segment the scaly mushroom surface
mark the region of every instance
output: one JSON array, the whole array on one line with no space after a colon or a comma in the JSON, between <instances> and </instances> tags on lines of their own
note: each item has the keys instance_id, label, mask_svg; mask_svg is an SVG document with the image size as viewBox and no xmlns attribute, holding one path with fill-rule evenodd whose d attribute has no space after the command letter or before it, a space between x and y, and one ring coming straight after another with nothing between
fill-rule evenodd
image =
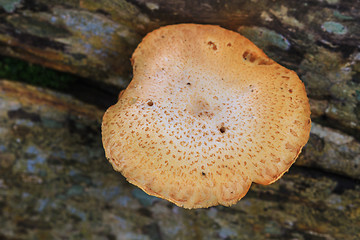
<instances>
[{"instance_id":1,"label":"scaly mushroom surface","mask_svg":"<svg viewBox=\"0 0 360 240\"><path fill-rule=\"evenodd\" d=\"M296 73L283 67L270 59L249 40L237 33L217 26L192 24L180 24L163 27L148 34L139 45L132 56L133 78L126 90L120 96L118 102L107 110L103 118L102 133L106 156L114 168L125 176L127 180L151 195L166 199L185 208L203 208L220 204L227 206L234 204L246 194L252 182L263 184L269 184L280 178L295 161L308 139L311 126L309 102L303 84Z\"/></svg>"}]
</instances>

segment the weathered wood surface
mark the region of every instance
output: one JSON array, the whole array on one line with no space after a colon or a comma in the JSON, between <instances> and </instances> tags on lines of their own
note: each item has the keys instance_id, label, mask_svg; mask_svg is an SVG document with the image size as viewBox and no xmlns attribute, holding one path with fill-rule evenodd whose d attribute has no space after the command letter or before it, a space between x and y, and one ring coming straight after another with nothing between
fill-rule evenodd
<instances>
[{"instance_id":1,"label":"weathered wood surface","mask_svg":"<svg viewBox=\"0 0 360 240\"><path fill-rule=\"evenodd\" d=\"M139 189L130 184L118 173L114 171L104 158L99 128L103 111L91 105L82 103L66 95L22 84L0 80L0 239L173 239L359 239L360 207L360 184L349 177L325 173L321 171L295 166L277 182L268 186L253 185L246 197L237 204L229 208L223 207L195 210L185 210L163 200L148 196ZM334 133L320 133L318 129L312 136L310 141L315 142L322 141L325 147L320 148L315 144L313 154L330 156L335 152L341 155L341 147L330 148L326 146L349 140L348 136L334 138ZM328 167L336 169L337 163L328 158Z\"/></svg>"},{"instance_id":2,"label":"weathered wood surface","mask_svg":"<svg viewBox=\"0 0 360 240\"><path fill-rule=\"evenodd\" d=\"M360 41L360 0L335 0L282 1L265 0L261 1L239 0L220 1L210 0L206 1L156 0L151 1L137 0L109 0L97 1L93 0L63 1L39 0L32 1L20 0L1 0L0 5L0 53L20 58L60 70L66 71L121 87L125 87L131 78L130 56L135 47L146 33L162 25L184 22L188 22L217 24L241 33L251 39L271 57L282 64L298 72L301 78L305 82L308 93L312 100L314 120L342 130L360 139L360 72L360 55L358 45Z\"/></svg>"},{"instance_id":3,"label":"weathered wood surface","mask_svg":"<svg viewBox=\"0 0 360 240\"><path fill-rule=\"evenodd\" d=\"M99 125L103 111L65 95L24 85L0 80L0 239L120 239L360 239L360 106L360 1L317 0L307 1L236 0L222 1L111 0L98 1L92 0L62 1L40 0L0 0L0 55L8 55L94 80L100 85L104 83L123 89L131 79L130 56L142 37L148 32L162 25L184 22L217 24L240 33L252 40L276 61L296 71L304 82L310 99L313 125L309 142L295 165L279 182L266 187L253 185L248 195L236 205L230 208L216 207L205 210L186 211L164 201L149 197L128 183L106 163L101 144ZM101 96L91 93L95 98Z\"/></svg>"}]
</instances>

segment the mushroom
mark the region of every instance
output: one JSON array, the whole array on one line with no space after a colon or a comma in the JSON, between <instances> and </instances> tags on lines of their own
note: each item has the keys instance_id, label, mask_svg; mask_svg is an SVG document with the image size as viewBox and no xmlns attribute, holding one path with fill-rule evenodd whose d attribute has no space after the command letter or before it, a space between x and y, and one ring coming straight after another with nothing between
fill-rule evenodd
<instances>
[{"instance_id":1,"label":"mushroom","mask_svg":"<svg viewBox=\"0 0 360 240\"><path fill-rule=\"evenodd\" d=\"M246 195L252 182L263 184L273 183L285 173L295 161L308 139L311 126L309 103L304 86L294 71L289 70L270 59L249 40L237 33L217 26L192 24L180 24L162 27L148 34L139 45L132 56L133 78L126 90L120 96L118 102L107 110L103 118L102 129L102 138L106 156L115 170L121 172L129 182L139 187L147 193L167 200L185 208L204 208L220 204L227 206L234 204Z\"/></svg>"}]
</instances>

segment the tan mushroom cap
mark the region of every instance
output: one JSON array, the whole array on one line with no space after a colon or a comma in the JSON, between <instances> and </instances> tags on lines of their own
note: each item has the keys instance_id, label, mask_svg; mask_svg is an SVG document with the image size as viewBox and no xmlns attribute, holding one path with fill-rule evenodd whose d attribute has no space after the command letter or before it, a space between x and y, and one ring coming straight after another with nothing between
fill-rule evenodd
<instances>
[{"instance_id":1,"label":"tan mushroom cap","mask_svg":"<svg viewBox=\"0 0 360 240\"><path fill-rule=\"evenodd\" d=\"M239 34L217 26L190 24L181 24L163 27L148 34L139 45L132 56L133 70L133 79L127 89L120 95L118 103L108 109L104 116L102 125L103 143L107 157L115 170L119 171L131 182L149 194L166 199L185 208L203 208L220 204L227 206L234 204L246 194L252 182L263 184L269 184L280 178L294 162L308 139L311 125L309 104L303 83L294 72L283 67L270 59L250 41Z\"/></svg>"}]
</instances>

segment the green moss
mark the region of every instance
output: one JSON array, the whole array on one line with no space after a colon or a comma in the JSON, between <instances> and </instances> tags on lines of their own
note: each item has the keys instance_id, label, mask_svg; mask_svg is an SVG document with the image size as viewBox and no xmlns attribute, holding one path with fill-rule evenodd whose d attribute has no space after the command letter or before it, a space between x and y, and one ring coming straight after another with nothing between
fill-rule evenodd
<instances>
[{"instance_id":1,"label":"green moss","mask_svg":"<svg viewBox=\"0 0 360 240\"><path fill-rule=\"evenodd\" d=\"M348 30L347 29L345 26L340 23L331 21L328 21L322 24L322 29L328 32L329 33L337 34L338 35L342 35L346 34Z\"/></svg>"},{"instance_id":2,"label":"green moss","mask_svg":"<svg viewBox=\"0 0 360 240\"><path fill-rule=\"evenodd\" d=\"M248 38L253 42L259 47L263 49L269 46L274 46L279 48L285 51L288 50L291 46L290 42L283 36L281 34L277 33L274 31L266 28L260 27L240 27L238 30L240 34L241 34Z\"/></svg>"},{"instance_id":3,"label":"green moss","mask_svg":"<svg viewBox=\"0 0 360 240\"><path fill-rule=\"evenodd\" d=\"M10 13L14 12L16 8L20 5L21 1L22 0L3 0L1 1L0 2L0 7L6 11L6 12Z\"/></svg>"},{"instance_id":4,"label":"green moss","mask_svg":"<svg viewBox=\"0 0 360 240\"><path fill-rule=\"evenodd\" d=\"M8 57L0 56L0 78L18 81L25 82L33 85L50 88L58 90L65 90L73 83L80 78L73 75L45 68L39 65L33 64L17 59Z\"/></svg>"},{"instance_id":5,"label":"green moss","mask_svg":"<svg viewBox=\"0 0 360 240\"><path fill-rule=\"evenodd\" d=\"M40 18L35 16L19 16L15 15L8 18L7 17L7 21L17 29L23 32L25 32L31 35L47 38L66 38L71 36L71 34L67 29L52 22L51 23ZM52 19L56 19L54 16Z\"/></svg>"},{"instance_id":6,"label":"green moss","mask_svg":"<svg viewBox=\"0 0 360 240\"><path fill-rule=\"evenodd\" d=\"M337 18L341 20L354 20L354 18L350 16L345 15L336 10L334 10L333 13L333 15Z\"/></svg>"}]
</instances>

